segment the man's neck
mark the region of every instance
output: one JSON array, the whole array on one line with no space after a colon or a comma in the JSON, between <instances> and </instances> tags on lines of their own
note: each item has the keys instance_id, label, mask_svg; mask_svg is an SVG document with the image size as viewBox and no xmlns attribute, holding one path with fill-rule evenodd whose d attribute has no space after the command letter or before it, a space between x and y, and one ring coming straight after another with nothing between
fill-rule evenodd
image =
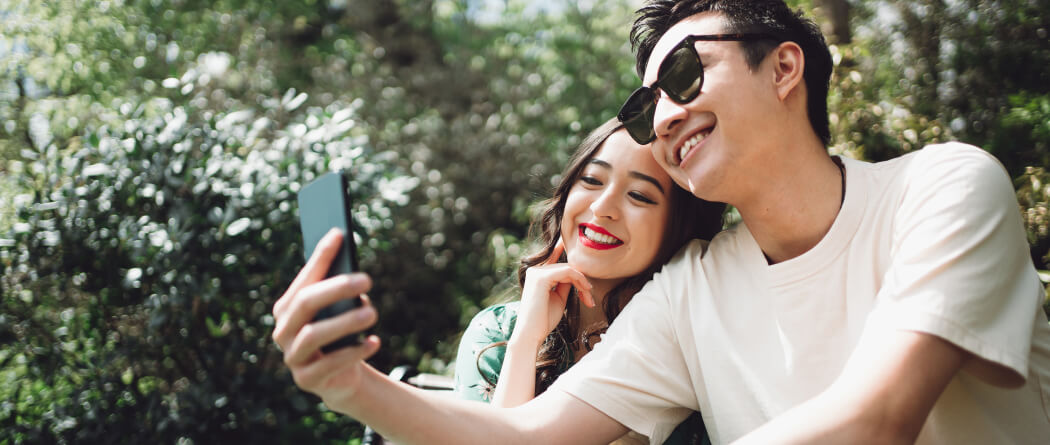
<instances>
[{"instance_id":1,"label":"man's neck","mask_svg":"<svg viewBox=\"0 0 1050 445\"><path fill-rule=\"evenodd\" d=\"M801 153L794 153L775 164L777 168L764 172L761 178L754 178L761 185L750 195L735 204L749 230L768 260L772 264L792 259L808 251L818 244L829 231L839 212L844 192L844 179L837 164L821 150L812 149Z\"/></svg>"}]
</instances>

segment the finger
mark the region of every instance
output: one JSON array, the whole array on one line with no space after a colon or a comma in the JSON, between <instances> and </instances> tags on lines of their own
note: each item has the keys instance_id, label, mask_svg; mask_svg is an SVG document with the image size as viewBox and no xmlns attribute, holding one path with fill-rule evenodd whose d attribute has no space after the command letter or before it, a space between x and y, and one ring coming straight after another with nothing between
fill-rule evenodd
<instances>
[{"instance_id":1,"label":"finger","mask_svg":"<svg viewBox=\"0 0 1050 445\"><path fill-rule=\"evenodd\" d=\"M526 271L526 280L533 279L538 284L544 284L548 287L552 287L555 283L569 282L582 288L591 289L593 286L585 275L580 272L566 263L558 263L558 264L535 266Z\"/></svg>"},{"instance_id":2,"label":"finger","mask_svg":"<svg viewBox=\"0 0 1050 445\"><path fill-rule=\"evenodd\" d=\"M355 298L367 291L371 285L371 280L366 274L360 273L341 275L315 283L300 290L297 295L286 307L284 316L277 319L273 334L273 338L278 345L286 350L291 342L298 334L299 330L313 319L318 311L342 299Z\"/></svg>"},{"instance_id":3,"label":"finger","mask_svg":"<svg viewBox=\"0 0 1050 445\"><path fill-rule=\"evenodd\" d=\"M327 381L343 372L350 367L356 366L376 353L380 347L380 339L373 335L365 339L360 346L349 347L340 349L331 353L320 356L315 361L293 369L293 378L298 386L307 390L324 390Z\"/></svg>"},{"instance_id":4,"label":"finger","mask_svg":"<svg viewBox=\"0 0 1050 445\"><path fill-rule=\"evenodd\" d=\"M275 318L280 318L289 303L300 289L322 279L328 270L332 261L339 252L339 248L343 235L341 230L337 228L332 228L320 241L309 259L285 292L274 305L273 314Z\"/></svg>"},{"instance_id":5,"label":"finger","mask_svg":"<svg viewBox=\"0 0 1050 445\"><path fill-rule=\"evenodd\" d=\"M576 285L572 283L560 283L554 288L553 293L557 294L560 303L564 303L567 299L572 289L575 288L578 298L587 306L592 308L596 306L593 295L589 288L589 282L587 288Z\"/></svg>"},{"instance_id":6,"label":"finger","mask_svg":"<svg viewBox=\"0 0 1050 445\"><path fill-rule=\"evenodd\" d=\"M319 310L342 299L357 297L370 289L371 281L367 274L355 273L330 278L310 285L300 290L294 298L290 300L284 309L283 316L276 319L273 337L280 347L287 351L289 344L303 326L310 322Z\"/></svg>"},{"instance_id":7,"label":"finger","mask_svg":"<svg viewBox=\"0 0 1050 445\"><path fill-rule=\"evenodd\" d=\"M303 365L315 359L320 348L345 336L360 332L375 324L378 317L376 312L372 306L365 306L346 312L334 317L309 323L301 329L292 342L285 355L285 362L290 368Z\"/></svg>"},{"instance_id":8,"label":"finger","mask_svg":"<svg viewBox=\"0 0 1050 445\"><path fill-rule=\"evenodd\" d=\"M548 265L558 263L561 257L564 252L564 246L563 242L561 238L559 238L554 247L551 253L548 257L543 264Z\"/></svg>"},{"instance_id":9,"label":"finger","mask_svg":"<svg viewBox=\"0 0 1050 445\"><path fill-rule=\"evenodd\" d=\"M560 283L554 287L552 292L557 298L559 303L563 303L567 301L567 299L573 287L570 283Z\"/></svg>"},{"instance_id":10,"label":"finger","mask_svg":"<svg viewBox=\"0 0 1050 445\"><path fill-rule=\"evenodd\" d=\"M571 284L579 291L586 291L588 292L594 287L586 276L577 270L565 264L564 267L552 273L550 279L559 283L567 283Z\"/></svg>"},{"instance_id":11,"label":"finger","mask_svg":"<svg viewBox=\"0 0 1050 445\"><path fill-rule=\"evenodd\" d=\"M591 292L593 285L585 275L573 268L567 267L570 272L569 275L577 292L577 295L585 305L592 308L595 307L595 303L593 295Z\"/></svg>"},{"instance_id":12,"label":"finger","mask_svg":"<svg viewBox=\"0 0 1050 445\"><path fill-rule=\"evenodd\" d=\"M596 305L593 295L589 289L583 289L577 288L577 294L583 303L590 308L594 308Z\"/></svg>"}]
</instances>

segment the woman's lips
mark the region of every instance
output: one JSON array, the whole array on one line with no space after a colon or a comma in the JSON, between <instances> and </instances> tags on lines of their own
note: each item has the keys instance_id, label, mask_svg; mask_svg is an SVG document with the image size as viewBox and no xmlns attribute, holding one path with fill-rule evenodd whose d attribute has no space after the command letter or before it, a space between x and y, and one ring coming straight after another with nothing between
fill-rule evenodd
<instances>
[{"instance_id":1,"label":"woman's lips","mask_svg":"<svg viewBox=\"0 0 1050 445\"><path fill-rule=\"evenodd\" d=\"M604 229L595 225L585 223L579 226L579 237L581 244L586 247L598 250L606 250L615 248L623 245L623 241L614 236Z\"/></svg>"}]
</instances>

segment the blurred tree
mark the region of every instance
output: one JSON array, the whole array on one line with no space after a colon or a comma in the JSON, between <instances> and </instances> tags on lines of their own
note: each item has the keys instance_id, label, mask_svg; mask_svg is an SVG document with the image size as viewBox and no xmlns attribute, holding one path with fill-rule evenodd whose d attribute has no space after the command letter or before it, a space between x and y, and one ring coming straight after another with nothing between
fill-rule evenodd
<instances>
[{"instance_id":1,"label":"blurred tree","mask_svg":"<svg viewBox=\"0 0 1050 445\"><path fill-rule=\"evenodd\" d=\"M826 19L823 29L824 34L828 37L829 43L836 44L848 44L852 42L852 30L850 24L850 5L848 1L844 0L813 0L814 5L823 15Z\"/></svg>"},{"instance_id":2,"label":"blurred tree","mask_svg":"<svg viewBox=\"0 0 1050 445\"><path fill-rule=\"evenodd\" d=\"M270 343L267 312L302 262L291 194L313 174L338 167L352 172L362 230L362 266L374 274L384 348L373 361L380 369L406 363L441 372L454 352L456 334L479 307L511 286L511 270L529 245L526 235L531 203L543 197L580 136L612 115L637 84L627 36L636 0L592 1L364 0L112 0L99 2L7 0L0 9L0 264L3 297L0 316L0 442L210 441L241 436L264 442L345 441L358 426L319 407L314 399L295 389ZM830 100L833 153L880 161L940 140L959 139L985 147L1001 159L1016 180L1036 263L1045 270L1050 249L1045 220L1050 112L1047 33L1049 0L943 0L903 1L793 0L787 3L817 13L832 44L835 63Z\"/></svg>"},{"instance_id":3,"label":"blurred tree","mask_svg":"<svg viewBox=\"0 0 1050 445\"><path fill-rule=\"evenodd\" d=\"M338 165L349 168L361 189L379 192L360 192L366 245L361 263L378 277L375 294L385 316L378 330L387 343L375 364L412 363L437 371L454 352L449 341L487 296L493 294L522 252L529 204L546 193L553 175L581 134L609 116L634 83L626 37L629 7L617 2L598 9L572 4L555 11L530 11L525 3L509 2L488 20L468 2L293 2L158 0L97 3L61 0L53 2L13 2L2 16L0 46L0 148L8 185L0 236L4 300L0 326L0 373L9 378L0 390L9 402L0 406L1 442L209 441L213 437L246 437L275 442L346 439L356 428L349 419L337 419L292 385L270 344L266 312L302 262L290 194L310 175ZM395 171L411 172L417 179L394 180ZM379 205L389 198L408 205Z\"/></svg>"}]
</instances>

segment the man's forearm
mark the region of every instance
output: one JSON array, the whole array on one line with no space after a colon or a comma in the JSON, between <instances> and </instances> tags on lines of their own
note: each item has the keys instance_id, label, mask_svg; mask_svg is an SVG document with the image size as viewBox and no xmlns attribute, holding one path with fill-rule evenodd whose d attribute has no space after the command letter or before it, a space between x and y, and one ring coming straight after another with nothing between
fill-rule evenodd
<instances>
[{"instance_id":1,"label":"man's forearm","mask_svg":"<svg viewBox=\"0 0 1050 445\"><path fill-rule=\"evenodd\" d=\"M324 400L330 408L348 415L368 425L389 439L402 444L448 444L493 442L510 444L522 439L522 432L514 430L516 425L506 425L497 409L488 407L480 403L450 398L439 394L418 389L392 380L369 366L367 371L363 373L360 387L351 400Z\"/></svg>"},{"instance_id":2,"label":"man's forearm","mask_svg":"<svg viewBox=\"0 0 1050 445\"><path fill-rule=\"evenodd\" d=\"M883 444L913 443L919 434L929 414L940 395L971 355L960 348L936 336L912 331L873 329L869 327L842 373L830 387L820 394L780 415L735 443L740 445L773 443L812 444L834 443Z\"/></svg>"},{"instance_id":3,"label":"man's forearm","mask_svg":"<svg viewBox=\"0 0 1050 445\"><path fill-rule=\"evenodd\" d=\"M854 403L847 401L837 402L831 399L832 395L825 393L810 400L782 414L746 436L732 443L733 445L788 444L820 444L831 443L903 445L913 443L915 438L914 432L907 429L905 425L895 425L888 423L891 419L885 418L880 419L874 412L861 410Z\"/></svg>"},{"instance_id":4,"label":"man's forearm","mask_svg":"<svg viewBox=\"0 0 1050 445\"><path fill-rule=\"evenodd\" d=\"M395 442L403 444L528 444L543 443L548 444L607 443L626 432L622 426L588 405L564 394L546 394L528 404L513 408L497 408L479 402L456 399L433 392L424 391L390 379L368 366L362 377L361 384L351 400L324 400L333 409L346 414L370 426Z\"/></svg>"}]
</instances>

